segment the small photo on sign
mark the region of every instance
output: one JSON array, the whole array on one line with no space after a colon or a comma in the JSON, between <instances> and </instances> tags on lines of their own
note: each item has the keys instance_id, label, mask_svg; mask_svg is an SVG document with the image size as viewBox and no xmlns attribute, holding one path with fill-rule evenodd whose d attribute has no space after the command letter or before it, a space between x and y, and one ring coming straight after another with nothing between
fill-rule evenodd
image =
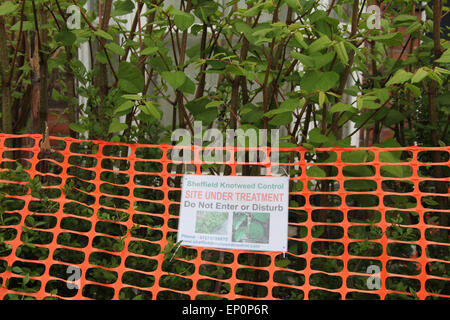
<instances>
[{"instance_id":1,"label":"small photo on sign","mask_svg":"<svg viewBox=\"0 0 450 320\"><path fill-rule=\"evenodd\" d=\"M232 242L258 243L269 243L269 239L270 213L248 212L233 212L233 219Z\"/></svg>"},{"instance_id":2,"label":"small photo on sign","mask_svg":"<svg viewBox=\"0 0 450 320\"><path fill-rule=\"evenodd\" d=\"M227 234L228 216L228 212L201 211L197 211L196 214L195 233L223 235Z\"/></svg>"}]
</instances>

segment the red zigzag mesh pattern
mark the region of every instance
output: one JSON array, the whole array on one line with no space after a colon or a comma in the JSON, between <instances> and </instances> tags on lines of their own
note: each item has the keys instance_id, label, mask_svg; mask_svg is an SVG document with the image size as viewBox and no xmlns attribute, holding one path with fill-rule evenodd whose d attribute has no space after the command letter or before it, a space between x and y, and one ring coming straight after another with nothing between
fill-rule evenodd
<instances>
[{"instance_id":1,"label":"red zigzag mesh pattern","mask_svg":"<svg viewBox=\"0 0 450 320\"><path fill-rule=\"evenodd\" d=\"M364 148L352 149L317 149L316 154L303 148L280 149L281 171L289 172L291 180L289 223L289 248L287 253L226 250L181 246L177 251L172 247L177 230L180 190L176 183L184 173L211 174L208 164L176 166L170 158L172 146L125 144L51 137L54 153L45 155L39 152L40 135L2 135L0 139L1 187L0 239L0 299L241 299L341 299L450 298L449 207L449 148L424 148L416 147L397 149ZM249 172L243 163L226 164L225 174L236 175ZM68 285L78 270L82 272L78 287L69 289ZM260 166L258 175L270 175L273 163ZM431 152L439 152L441 163L432 162ZM377 284L375 276L379 276L381 286L369 289L367 283ZM237 149L223 149L233 158ZM271 149L259 149L260 153L268 155ZM23 167L23 172L17 165L17 159ZM35 181L43 182L42 190Z\"/></svg>"}]
</instances>

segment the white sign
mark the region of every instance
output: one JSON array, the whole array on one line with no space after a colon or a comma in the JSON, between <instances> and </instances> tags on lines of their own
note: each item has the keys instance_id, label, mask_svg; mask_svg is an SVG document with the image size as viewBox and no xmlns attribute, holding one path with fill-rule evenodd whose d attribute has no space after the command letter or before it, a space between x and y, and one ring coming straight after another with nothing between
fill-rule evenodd
<instances>
[{"instance_id":1,"label":"white sign","mask_svg":"<svg viewBox=\"0 0 450 320\"><path fill-rule=\"evenodd\" d=\"M181 245L186 245L232 249L287 252L287 242L289 190L289 177L251 177L184 175L180 209L178 237L177 241L182 241Z\"/></svg>"}]
</instances>

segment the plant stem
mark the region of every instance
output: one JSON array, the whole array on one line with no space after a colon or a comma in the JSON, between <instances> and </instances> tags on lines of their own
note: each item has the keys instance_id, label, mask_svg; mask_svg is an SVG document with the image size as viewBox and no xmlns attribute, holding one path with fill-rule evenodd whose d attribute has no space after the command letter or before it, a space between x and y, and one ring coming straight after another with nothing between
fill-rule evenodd
<instances>
[{"instance_id":1,"label":"plant stem","mask_svg":"<svg viewBox=\"0 0 450 320\"><path fill-rule=\"evenodd\" d=\"M7 70L9 69L9 61L7 43L6 22L4 17L0 15L0 66L1 68L0 73L2 88L1 92L2 94L2 132L7 133L12 133L12 129L13 127L12 123L11 104L11 100L10 83L7 82L10 76Z\"/></svg>"},{"instance_id":2,"label":"plant stem","mask_svg":"<svg viewBox=\"0 0 450 320\"><path fill-rule=\"evenodd\" d=\"M349 55L348 63L345 69L341 78L337 92L338 96L342 96L347 83L348 78L351 72L351 69L353 65L355 55L355 51L352 50ZM359 12L359 0L355 0L353 3L352 12L352 16L351 31L350 38L352 38L356 35L358 30ZM337 118L338 120L339 114L337 113L333 113L331 124L331 131L335 137L339 139L339 130L337 125L338 123Z\"/></svg>"},{"instance_id":3,"label":"plant stem","mask_svg":"<svg viewBox=\"0 0 450 320\"><path fill-rule=\"evenodd\" d=\"M439 146L438 130L437 107L438 83L432 79L430 83L429 98L429 122L433 127L430 133L432 145L436 147ZM438 59L441 55L440 34L441 8L441 4L440 0L434 0L433 5L433 28L434 50L433 48L434 56L434 61ZM433 62L433 67L437 66L437 62ZM433 155L436 154L438 155L438 153L433 153Z\"/></svg>"}]
</instances>

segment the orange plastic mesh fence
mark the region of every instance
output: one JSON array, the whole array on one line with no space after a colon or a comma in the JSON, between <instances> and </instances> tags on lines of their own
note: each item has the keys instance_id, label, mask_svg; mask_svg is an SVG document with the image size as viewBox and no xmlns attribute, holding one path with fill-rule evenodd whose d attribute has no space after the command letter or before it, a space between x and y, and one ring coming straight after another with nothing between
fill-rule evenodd
<instances>
[{"instance_id":1,"label":"orange plastic mesh fence","mask_svg":"<svg viewBox=\"0 0 450 320\"><path fill-rule=\"evenodd\" d=\"M176 165L171 159L172 146L111 143L102 141L82 141L69 138L51 137L53 153L44 155L40 150L41 135L0 135L1 190L0 223L0 299L46 299L50 297L66 299L130 299L134 297L147 299L337 299L450 298L449 203L449 148L340 148L308 150L300 147L280 149L279 163L223 163L222 175L272 175L272 168L279 164L279 172L289 174L291 181L290 192L288 252L258 252L182 246L176 251L172 246L176 238L179 211L180 177L184 174L212 174L211 164ZM223 147L224 153L233 160L238 149ZM77 287L72 286L78 270L82 272ZM270 155L270 147L259 150L261 157ZM433 162L432 152L439 152L440 162ZM44 184L40 190L37 180Z\"/></svg>"}]
</instances>

